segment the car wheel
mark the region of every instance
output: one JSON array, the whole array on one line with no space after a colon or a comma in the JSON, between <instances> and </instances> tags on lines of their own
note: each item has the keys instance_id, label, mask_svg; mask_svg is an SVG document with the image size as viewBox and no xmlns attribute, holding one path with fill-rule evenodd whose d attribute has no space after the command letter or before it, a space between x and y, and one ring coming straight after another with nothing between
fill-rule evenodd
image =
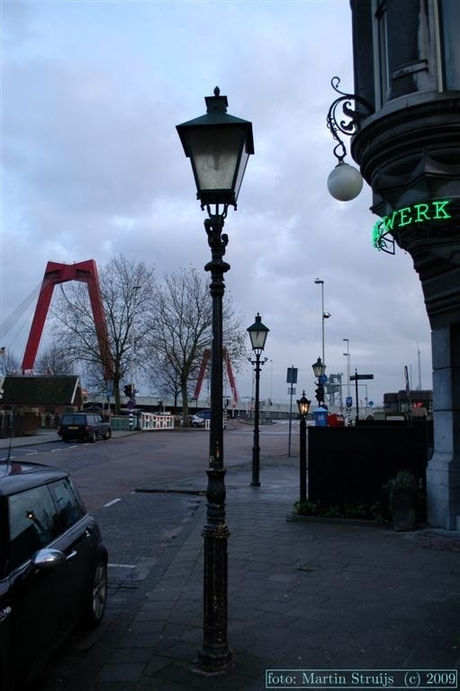
<instances>
[{"instance_id":1,"label":"car wheel","mask_svg":"<svg viewBox=\"0 0 460 691\"><path fill-rule=\"evenodd\" d=\"M101 622L104 615L107 599L107 562L102 557L94 571L90 589L87 594L84 607L83 620L83 624L89 627L97 627Z\"/></svg>"},{"instance_id":2,"label":"car wheel","mask_svg":"<svg viewBox=\"0 0 460 691\"><path fill-rule=\"evenodd\" d=\"M109 440L111 438L112 434L111 429L108 429L107 431L102 437L103 440Z\"/></svg>"}]
</instances>

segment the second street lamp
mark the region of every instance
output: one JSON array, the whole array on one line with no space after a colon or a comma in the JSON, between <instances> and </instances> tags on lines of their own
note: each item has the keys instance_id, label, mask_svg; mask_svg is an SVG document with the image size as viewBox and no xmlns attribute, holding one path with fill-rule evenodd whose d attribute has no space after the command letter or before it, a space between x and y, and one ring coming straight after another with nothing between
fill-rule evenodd
<instances>
[{"instance_id":1,"label":"second street lamp","mask_svg":"<svg viewBox=\"0 0 460 691\"><path fill-rule=\"evenodd\" d=\"M326 366L323 362L319 356L316 362L312 366L314 374L318 381L317 382L316 397L319 408L324 401L324 390L325 376Z\"/></svg>"},{"instance_id":2,"label":"second street lamp","mask_svg":"<svg viewBox=\"0 0 460 691\"><path fill-rule=\"evenodd\" d=\"M259 431L259 422L260 376L261 366L267 361L267 357L261 362L261 354L264 349L269 330L262 322L259 312L255 318L255 323L247 329L250 337L252 349L255 355L255 360L250 359L250 363L254 365L255 379L255 396L254 419L254 433L252 459L252 477L251 486L260 487L259 475L260 461Z\"/></svg>"},{"instance_id":3,"label":"second street lamp","mask_svg":"<svg viewBox=\"0 0 460 691\"><path fill-rule=\"evenodd\" d=\"M227 600L228 578L227 543L229 532L226 522L225 507L225 476L223 438L223 398L222 301L225 289L224 275L231 267L223 259L228 241L228 236L222 232L229 205L236 208L239 191L249 156L254 153L252 123L227 114L228 98L220 95L220 90L216 87L212 96L205 98L207 114L177 126L177 131L181 140L186 156L190 158L201 207L207 209L208 217L204 222L212 259L204 268L211 273L210 293L212 298L211 398L211 411L206 523L203 529L204 545L204 564L203 643L200 653L200 661L203 672L215 673L227 671L231 664L232 655L227 642Z\"/></svg>"},{"instance_id":4,"label":"second street lamp","mask_svg":"<svg viewBox=\"0 0 460 691\"><path fill-rule=\"evenodd\" d=\"M307 464L306 460L307 456L306 451L306 420L310 407L311 401L306 398L304 390L302 396L297 402L300 419L299 450L300 485L300 494L299 498L301 502L307 502Z\"/></svg>"}]
</instances>

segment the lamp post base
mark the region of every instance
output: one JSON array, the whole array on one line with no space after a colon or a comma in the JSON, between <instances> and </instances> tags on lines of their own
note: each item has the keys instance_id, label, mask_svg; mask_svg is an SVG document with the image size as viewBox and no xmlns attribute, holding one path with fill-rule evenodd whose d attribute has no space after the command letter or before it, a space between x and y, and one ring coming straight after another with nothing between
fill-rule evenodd
<instances>
[{"instance_id":1,"label":"lamp post base","mask_svg":"<svg viewBox=\"0 0 460 691\"><path fill-rule=\"evenodd\" d=\"M199 652L200 673L208 675L217 675L226 673L232 667L233 661L232 652L227 648L223 648L222 651L210 650L203 648Z\"/></svg>"}]
</instances>

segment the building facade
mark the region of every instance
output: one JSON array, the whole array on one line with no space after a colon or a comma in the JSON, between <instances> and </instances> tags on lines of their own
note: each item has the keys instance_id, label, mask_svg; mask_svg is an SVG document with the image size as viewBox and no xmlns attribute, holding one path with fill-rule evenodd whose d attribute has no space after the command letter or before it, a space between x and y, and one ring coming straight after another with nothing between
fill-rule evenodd
<instances>
[{"instance_id":1,"label":"building facade","mask_svg":"<svg viewBox=\"0 0 460 691\"><path fill-rule=\"evenodd\" d=\"M432 334L434 450L427 472L428 500L428 520L431 525L452 529L460 528L460 53L458 41L460 34L460 2L453 0L351 0L355 88L355 94L369 105L351 142L351 153L373 193L372 211L381 219L378 223L382 236L389 233L399 246L410 254L420 279Z\"/></svg>"}]
</instances>

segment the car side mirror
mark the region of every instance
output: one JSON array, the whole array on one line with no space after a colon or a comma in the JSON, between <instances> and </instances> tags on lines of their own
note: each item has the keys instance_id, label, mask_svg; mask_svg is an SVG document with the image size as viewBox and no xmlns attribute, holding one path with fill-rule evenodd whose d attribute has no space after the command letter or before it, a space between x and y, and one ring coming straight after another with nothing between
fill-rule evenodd
<instances>
[{"instance_id":1,"label":"car side mirror","mask_svg":"<svg viewBox=\"0 0 460 691\"><path fill-rule=\"evenodd\" d=\"M66 561L66 556L62 551L50 548L46 548L38 551L32 558L32 563L34 567L40 570L47 570L55 568L65 563Z\"/></svg>"}]
</instances>

